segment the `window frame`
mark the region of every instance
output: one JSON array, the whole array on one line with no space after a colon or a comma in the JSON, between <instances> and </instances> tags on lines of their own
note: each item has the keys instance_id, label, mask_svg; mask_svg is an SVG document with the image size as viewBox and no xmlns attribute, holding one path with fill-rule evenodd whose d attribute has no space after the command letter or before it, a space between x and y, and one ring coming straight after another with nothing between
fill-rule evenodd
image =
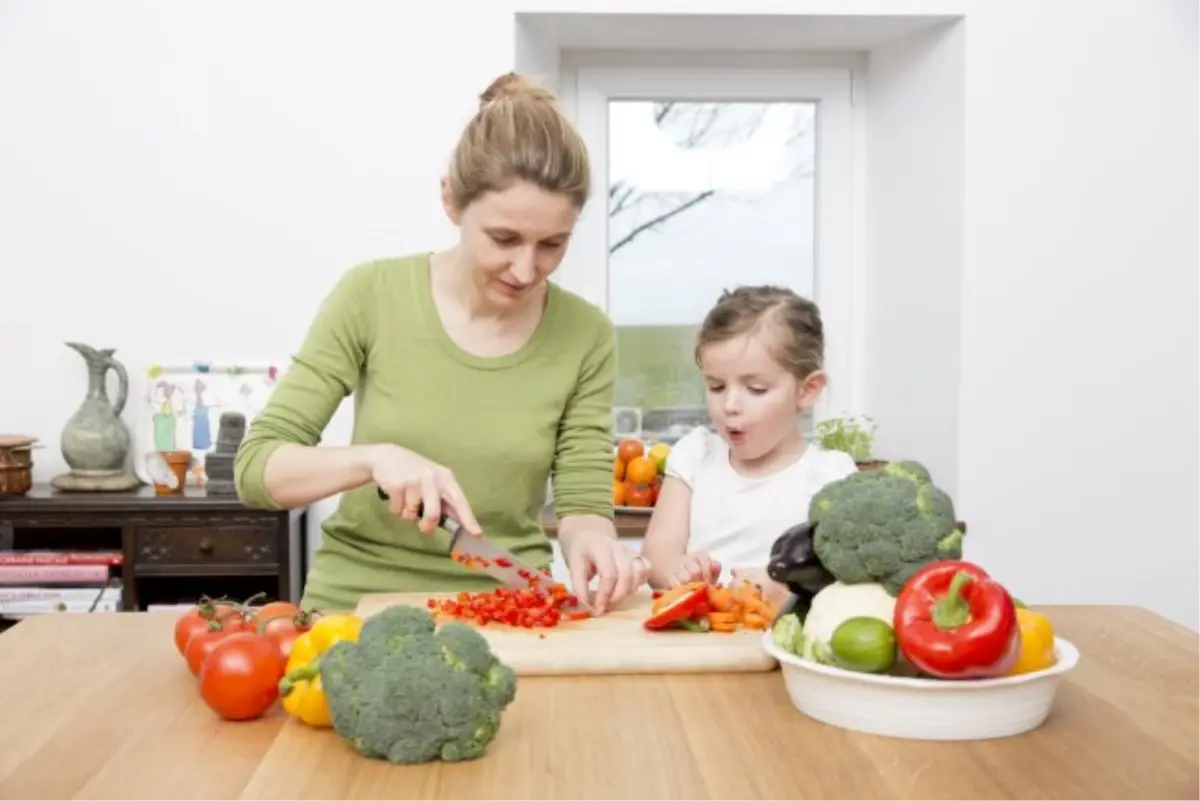
<instances>
[{"instance_id":1,"label":"window frame","mask_svg":"<svg viewBox=\"0 0 1200 801\"><path fill-rule=\"evenodd\" d=\"M828 387L814 413L815 418L858 413L861 398L863 351L862 278L865 270L861 243L864 217L861 196L863 172L859 158L862 122L856 115L854 72L850 67L624 67L583 65L560 72L559 98L588 144L593 178L592 199L581 214L572 243L557 276L558 283L608 312L610 281L608 254L608 108L610 101L670 99L700 101L816 102L816 120L813 290L825 324Z\"/></svg>"}]
</instances>

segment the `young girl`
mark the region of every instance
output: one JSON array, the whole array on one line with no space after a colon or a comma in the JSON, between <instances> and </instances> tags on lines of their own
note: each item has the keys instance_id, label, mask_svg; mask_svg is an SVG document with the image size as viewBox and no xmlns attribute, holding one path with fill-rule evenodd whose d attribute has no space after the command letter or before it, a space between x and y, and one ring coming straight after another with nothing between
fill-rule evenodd
<instances>
[{"instance_id":1,"label":"young girl","mask_svg":"<svg viewBox=\"0 0 1200 801\"><path fill-rule=\"evenodd\" d=\"M852 459L844 452L824 450L805 442L797 416L814 406L825 386L823 325L817 305L784 288L757 285L725 292L703 322L695 354L706 385L706 403L716 432L698 426L676 443L668 457L663 484L645 538L643 553L653 566L649 583L658 588L693 580L716 581L724 569L768 586L765 568L773 542L788 528L807 519L811 498L823 486L858 470ZM775 587L772 591L786 594L786 588Z\"/></svg>"}]
</instances>

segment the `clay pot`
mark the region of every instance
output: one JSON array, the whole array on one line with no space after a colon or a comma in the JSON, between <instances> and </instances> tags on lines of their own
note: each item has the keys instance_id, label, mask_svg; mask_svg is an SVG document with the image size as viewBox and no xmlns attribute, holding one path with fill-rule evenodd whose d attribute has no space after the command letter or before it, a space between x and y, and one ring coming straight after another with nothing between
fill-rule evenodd
<instances>
[{"instance_id":1,"label":"clay pot","mask_svg":"<svg viewBox=\"0 0 1200 801\"><path fill-rule=\"evenodd\" d=\"M173 451L160 451L155 454L168 469L174 478L173 482L167 481L165 476L153 475L155 495L165 495L182 494L185 486L187 473L192 461L192 452L187 450L177 450Z\"/></svg>"},{"instance_id":2,"label":"clay pot","mask_svg":"<svg viewBox=\"0 0 1200 801\"><path fill-rule=\"evenodd\" d=\"M0 497L24 495L32 488L32 449L37 442L37 438L20 435L0 435Z\"/></svg>"}]
</instances>

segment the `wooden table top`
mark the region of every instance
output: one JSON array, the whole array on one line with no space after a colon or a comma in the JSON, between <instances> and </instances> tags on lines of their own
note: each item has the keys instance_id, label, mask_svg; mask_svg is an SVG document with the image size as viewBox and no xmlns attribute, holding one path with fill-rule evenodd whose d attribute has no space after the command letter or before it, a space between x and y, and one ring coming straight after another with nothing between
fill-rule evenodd
<instances>
[{"instance_id":1,"label":"wooden table top","mask_svg":"<svg viewBox=\"0 0 1200 801\"><path fill-rule=\"evenodd\" d=\"M240 725L219 721L205 707L172 641L173 616L155 614L51 615L19 624L0 639L0 798L712 798L1198 798L1198 635L1141 609L1123 607L1050 607L1057 629L1082 650L1081 665L1063 681L1055 710L1041 729L1016 738L974 743L923 743L856 734L810 721L790 706L778 671L764 674L523 679L498 736L482 759L473 762L402 767L359 757L330 730L312 730L279 714Z\"/></svg>"}]
</instances>

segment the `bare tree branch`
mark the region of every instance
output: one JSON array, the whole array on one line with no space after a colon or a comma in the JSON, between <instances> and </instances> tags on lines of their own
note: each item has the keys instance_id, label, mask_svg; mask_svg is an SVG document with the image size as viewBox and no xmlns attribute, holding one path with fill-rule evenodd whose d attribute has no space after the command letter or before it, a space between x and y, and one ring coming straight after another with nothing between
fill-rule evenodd
<instances>
[{"instance_id":1,"label":"bare tree branch","mask_svg":"<svg viewBox=\"0 0 1200 801\"><path fill-rule=\"evenodd\" d=\"M619 181L610 186L609 197L610 202L609 209L609 218L615 216L628 208L631 204L631 200L634 196L636 192L636 188L627 186L624 182Z\"/></svg>"},{"instance_id":2,"label":"bare tree branch","mask_svg":"<svg viewBox=\"0 0 1200 801\"><path fill-rule=\"evenodd\" d=\"M720 143L726 144L752 137L767 113L767 105L746 111L736 125L720 125L723 114L730 107L723 103L662 102L653 104L652 114L656 125L666 130L687 131L673 138L681 148L694 148ZM664 224L671 219L715 195L716 190L707 190L687 197L676 204L642 222L635 224L628 232L609 247L610 255L633 242L637 237ZM644 192L624 181L618 181L609 186L608 198L609 202L608 216L610 220L622 215L633 215L631 222L638 219L637 211L646 201L661 197L660 193ZM799 128L788 141L789 145L813 133L811 124ZM797 167L797 173L811 172L811 164Z\"/></svg>"},{"instance_id":3,"label":"bare tree branch","mask_svg":"<svg viewBox=\"0 0 1200 801\"><path fill-rule=\"evenodd\" d=\"M706 190L695 195L683 203L636 226L628 234L609 247L610 255L631 242L639 235L664 223L668 220L704 201L715 194L715 190Z\"/></svg>"}]
</instances>

